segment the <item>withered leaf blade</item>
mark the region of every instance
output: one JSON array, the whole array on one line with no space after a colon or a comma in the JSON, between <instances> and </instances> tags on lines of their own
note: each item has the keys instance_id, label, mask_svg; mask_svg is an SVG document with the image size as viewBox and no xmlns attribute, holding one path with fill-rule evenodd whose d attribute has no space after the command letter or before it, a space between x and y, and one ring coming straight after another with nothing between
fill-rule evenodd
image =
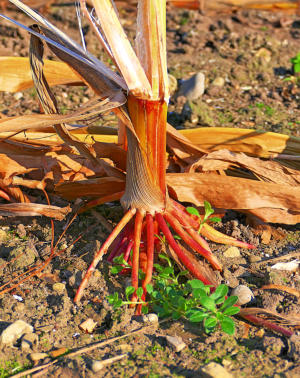
<instances>
[{"instance_id":1,"label":"withered leaf blade","mask_svg":"<svg viewBox=\"0 0 300 378\"><path fill-rule=\"evenodd\" d=\"M192 142L193 138L189 139L180 131L178 131L169 124L167 124L167 148L171 153L175 155L181 159L186 161L186 163L190 163L194 162L195 158L202 156L209 151L203 149L201 145L196 145L196 143Z\"/></svg>"},{"instance_id":2,"label":"withered leaf blade","mask_svg":"<svg viewBox=\"0 0 300 378\"><path fill-rule=\"evenodd\" d=\"M70 206L62 208L55 206L39 204L31 203L12 203L8 204L0 204L0 214L3 216L46 216L58 220L63 220L65 217L71 210Z\"/></svg>"},{"instance_id":3,"label":"withered leaf blade","mask_svg":"<svg viewBox=\"0 0 300 378\"><path fill-rule=\"evenodd\" d=\"M177 173L167 175L167 182L171 196L182 202L189 202L202 207L205 200L209 202L216 208L225 209L233 209L245 211L249 211L264 221L269 222L289 224L294 224L300 222L300 187L295 187L273 183L269 183L228 176L223 176L211 173L204 174L198 173Z\"/></svg>"},{"instance_id":4,"label":"withered leaf blade","mask_svg":"<svg viewBox=\"0 0 300 378\"><path fill-rule=\"evenodd\" d=\"M267 132L250 129L216 127L215 127L203 127L201 128L181 130L180 133L191 142L197 146L204 149L206 152L210 152L222 149L227 149L236 152L243 152L251 156L265 158L276 157L277 154L300 155L300 138L272 132ZM300 163L298 163L298 167L300 167Z\"/></svg>"},{"instance_id":5,"label":"withered leaf blade","mask_svg":"<svg viewBox=\"0 0 300 378\"><path fill-rule=\"evenodd\" d=\"M203 10L219 11L223 12L226 11L230 11L238 9L253 9L273 11L285 11L291 13L296 13L298 8L297 0L284 0L286 1L278 0L225 0L209 0L203 2L203 0L168 0L172 5L179 8L183 8L196 10L197 9Z\"/></svg>"},{"instance_id":6,"label":"withered leaf blade","mask_svg":"<svg viewBox=\"0 0 300 378\"><path fill-rule=\"evenodd\" d=\"M55 192L64 198L69 199L73 199L87 197L99 198L104 197L111 195L115 193L123 192L125 188L125 181L118 178L112 177L101 177L103 178L98 178L79 181L73 182L67 182L61 183L55 186Z\"/></svg>"},{"instance_id":7,"label":"withered leaf blade","mask_svg":"<svg viewBox=\"0 0 300 378\"><path fill-rule=\"evenodd\" d=\"M0 79L0 91L13 92L23 91L29 88L33 87L33 83L30 70L29 61L28 57L4 57L0 57L1 72ZM50 86L61 85L83 85L84 83L78 75L64 62L45 60L44 63L44 72L47 80Z\"/></svg>"},{"instance_id":8,"label":"withered leaf blade","mask_svg":"<svg viewBox=\"0 0 300 378\"><path fill-rule=\"evenodd\" d=\"M56 114L40 114L9 117L0 120L0 133L5 132L15 132L29 130L41 130L50 126L61 123L67 123L90 118L91 117L113 109L120 106L125 103L122 102L123 96L121 92L116 93L114 97L100 101L99 98L96 104L93 105L94 109L91 109L91 105L83 106L77 110L69 114L64 115Z\"/></svg>"},{"instance_id":9,"label":"withered leaf blade","mask_svg":"<svg viewBox=\"0 0 300 378\"><path fill-rule=\"evenodd\" d=\"M243 153L236 153L223 149L208 154L197 160L197 161L185 170L188 172L192 172L196 170L207 172L221 170L225 170L233 166L237 166L251 171L258 178L263 181L289 185L292 186L298 186L300 183L300 171L286 167L274 161L266 161L256 158L250 157Z\"/></svg>"}]
</instances>

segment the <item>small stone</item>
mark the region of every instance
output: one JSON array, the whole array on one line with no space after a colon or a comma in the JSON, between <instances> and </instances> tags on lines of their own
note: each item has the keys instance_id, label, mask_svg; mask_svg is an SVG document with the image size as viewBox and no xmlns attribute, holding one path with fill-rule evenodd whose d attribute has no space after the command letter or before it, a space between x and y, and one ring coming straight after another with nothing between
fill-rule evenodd
<instances>
[{"instance_id":1,"label":"small stone","mask_svg":"<svg viewBox=\"0 0 300 378\"><path fill-rule=\"evenodd\" d=\"M169 85L169 89L171 96L177 89L178 85L177 80L173 75L169 74L168 73Z\"/></svg>"},{"instance_id":2,"label":"small stone","mask_svg":"<svg viewBox=\"0 0 300 378\"><path fill-rule=\"evenodd\" d=\"M221 77L218 77L214 79L212 83L213 86L222 87L225 85L225 79Z\"/></svg>"},{"instance_id":3,"label":"small stone","mask_svg":"<svg viewBox=\"0 0 300 378\"><path fill-rule=\"evenodd\" d=\"M261 48L256 52L255 56L261 59L263 62L268 63L271 61L271 51L265 48Z\"/></svg>"},{"instance_id":4,"label":"small stone","mask_svg":"<svg viewBox=\"0 0 300 378\"><path fill-rule=\"evenodd\" d=\"M13 97L14 97L15 100L21 100L19 99L23 98L23 93L21 92L16 92Z\"/></svg>"},{"instance_id":5,"label":"small stone","mask_svg":"<svg viewBox=\"0 0 300 378\"><path fill-rule=\"evenodd\" d=\"M33 362L37 362L44 359L48 357L48 354L46 353L39 352L35 353L31 353L29 356L30 358Z\"/></svg>"},{"instance_id":6,"label":"small stone","mask_svg":"<svg viewBox=\"0 0 300 378\"><path fill-rule=\"evenodd\" d=\"M58 282L56 283L54 283L52 287L54 291L55 291L60 294L64 293L65 289L66 289L65 284Z\"/></svg>"},{"instance_id":7,"label":"small stone","mask_svg":"<svg viewBox=\"0 0 300 378\"><path fill-rule=\"evenodd\" d=\"M0 230L0 242L2 242L6 240L7 238L7 232L5 230L1 229Z\"/></svg>"},{"instance_id":8,"label":"small stone","mask_svg":"<svg viewBox=\"0 0 300 378\"><path fill-rule=\"evenodd\" d=\"M158 316L154 313L150 313L142 316L144 317L142 318L144 323L158 323Z\"/></svg>"},{"instance_id":9,"label":"small stone","mask_svg":"<svg viewBox=\"0 0 300 378\"><path fill-rule=\"evenodd\" d=\"M275 265L271 266L271 269L280 270L286 271L293 272L297 271L300 263L300 261L296 260L295 260L288 262L284 262L276 263Z\"/></svg>"},{"instance_id":10,"label":"small stone","mask_svg":"<svg viewBox=\"0 0 300 378\"><path fill-rule=\"evenodd\" d=\"M106 366L100 361L93 361L92 366L92 370L95 374L96 373L103 369Z\"/></svg>"},{"instance_id":11,"label":"small stone","mask_svg":"<svg viewBox=\"0 0 300 378\"><path fill-rule=\"evenodd\" d=\"M175 336L171 336L167 335L166 338L166 340L169 346L177 352L179 352L183 350L186 346L186 345L183 341L181 337Z\"/></svg>"},{"instance_id":12,"label":"small stone","mask_svg":"<svg viewBox=\"0 0 300 378\"><path fill-rule=\"evenodd\" d=\"M26 237L26 230L23 224L21 222L17 227L17 232L19 237L23 238Z\"/></svg>"},{"instance_id":13,"label":"small stone","mask_svg":"<svg viewBox=\"0 0 300 378\"><path fill-rule=\"evenodd\" d=\"M84 322L79 325L79 329L87 333L92 333L97 325L97 322L90 318L84 321Z\"/></svg>"},{"instance_id":14,"label":"small stone","mask_svg":"<svg viewBox=\"0 0 300 378\"><path fill-rule=\"evenodd\" d=\"M22 336L21 344L21 348L22 350L26 350L30 349L35 345L33 344L37 344L38 340L38 338L37 334L33 333L27 333Z\"/></svg>"},{"instance_id":15,"label":"small stone","mask_svg":"<svg viewBox=\"0 0 300 378\"><path fill-rule=\"evenodd\" d=\"M199 72L190 78L190 79L182 81L182 82L178 91L177 96L177 97L182 96L186 97L189 100L196 100L202 96L204 92L205 88L205 76L203 73Z\"/></svg>"},{"instance_id":16,"label":"small stone","mask_svg":"<svg viewBox=\"0 0 300 378\"><path fill-rule=\"evenodd\" d=\"M233 375L226 370L223 366L214 362L211 362L203 367L201 370L204 373L205 377L209 378L233 378Z\"/></svg>"},{"instance_id":17,"label":"small stone","mask_svg":"<svg viewBox=\"0 0 300 378\"><path fill-rule=\"evenodd\" d=\"M237 304L239 305L243 305L251 301L254 297L254 295L252 291L245 285L238 285L237 287L232 290L231 295L233 296L237 296L238 298Z\"/></svg>"},{"instance_id":18,"label":"small stone","mask_svg":"<svg viewBox=\"0 0 300 378\"><path fill-rule=\"evenodd\" d=\"M287 340L288 342L288 354L287 352L288 357L289 357L295 361L300 360L300 335L294 334Z\"/></svg>"},{"instance_id":19,"label":"small stone","mask_svg":"<svg viewBox=\"0 0 300 378\"><path fill-rule=\"evenodd\" d=\"M256 333L256 336L262 338L265 334L265 330L263 328L259 329Z\"/></svg>"},{"instance_id":20,"label":"small stone","mask_svg":"<svg viewBox=\"0 0 300 378\"><path fill-rule=\"evenodd\" d=\"M249 257L249 261L252 263L254 263L260 261L261 261L261 257L259 256L254 255L250 255Z\"/></svg>"},{"instance_id":21,"label":"small stone","mask_svg":"<svg viewBox=\"0 0 300 378\"><path fill-rule=\"evenodd\" d=\"M121 344L117 346L117 350L122 353L128 353L132 351L132 346L129 344Z\"/></svg>"},{"instance_id":22,"label":"small stone","mask_svg":"<svg viewBox=\"0 0 300 378\"><path fill-rule=\"evenodd\" d=\"M32 333L33 331L33 327L29 324L25 322L22 320L18 320L8 326L2 333L0 337L0 344L12 346L21 336L27 333Z\"/></svg>"},{"instance_id":23,"label":"small stone","mask_svg":"<svg viewBox=\"0 0 300 378\"><path fill-rule=\"evenodd\" d=\"M284 343L283 342L280 338L276 337L274 337L264 336L263 341L263 347L264 349L268 355L280 355L285 347Z\"/></svg>"},{"instance_id":24,"label":"small stone","mask_svg":"<svg viewBox=\"0 0 300 378\"><path fill-rule=\"evenodd\" d=\"M20 347L22 351L29 351L27 350L31 349L31 347L29 343L23 340L21 342L21 347Z\"/></svg>"},{"instance_id":25,"label":"small stone","mask_svg":"<svg viewBox=\"0 0 300 378\"><path fill-rule=\"evenodd\" d=\"M23 312L25 308L25 304L21 302L17 302L13 307L13 310L17 313L21 313Z\"/></svg>"},{"instance_id":26,"label":"small stone","mask_svg":"<svg viewBox=\"0 0 300 378\"><path fill-rule=\"evenodd\" d=\"M238 248L233 246L233 247L228 248L224 253L224 257L234 258L242 256L240 254L240 252Z\"/></svg>"}]
</instances>

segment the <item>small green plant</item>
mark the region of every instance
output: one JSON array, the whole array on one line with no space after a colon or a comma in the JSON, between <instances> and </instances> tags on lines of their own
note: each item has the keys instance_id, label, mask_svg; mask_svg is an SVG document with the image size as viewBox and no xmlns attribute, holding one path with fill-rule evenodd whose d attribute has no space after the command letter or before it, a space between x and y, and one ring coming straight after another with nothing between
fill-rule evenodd
<instances>
[{"instance_id":1,"label":"small green plant","mask_svg":"<svg viewBox=\"0 0 300 378\"><path fill-rule=\"evenodd\" d=\"M15 374L23 371L30 367L32 365L26 364L23 366L22 366L15 360L9 360L0 365L0 378L5 378L10 377Z\"/></svg>"},{"instance_id":2,"label":"small green plant","mask_svg":"<svg viewBox=\"0 0 300 378\"><path fill-rule=\"evenodd\" d=\"M255 107L261 110L264 114L268 116L272 116L274 114L275 110L271 107L263 103L257 103L256 102Z\"/></svg>"},{"instance_id":3,"label":"small green plant","mask_svg":"<svg viewBox=\"0 0 300 378\"><path fill-rule=\"evenodd\" d=\"M108 297L109 303L113 305L114 309L117 309L123 305L134 304L142 304L142 312L147 313L150 307L157 313L159 317L171 317L175 320L183 317L193 323L198 323L202 322L206 333L210 333L220 328L226 333L232 335L235 330L235 326L234 321L231 317L239 312L239 308L235 304L238 298L235 296L226 297L228 292L228 287L223 284L219 285L212 294L209 286L204 284L199 280L195 279L182 282L182 276L186 275L188 271L183 271L175 275L174 267L170 259L165 255L159 254L160 258L166 260L167 265L154 264L156 272L153 276L153 284L145 285L150 299L146 302L142 300L143 290L140 286L136 291L138 302L131 302L130 297L135 291L134 287L130 286L126 288L125 293L126 299L124 302L116 292ZM115 274L125 267L124 260L122 256L113 260L118 264L122 263L117 270L112 268Z\"/></svg>"},{"instance_id":4,"label":"small green plant","mask_svg":"<svg viewBox=\"0 0 300 378\"><path fill-rule=\"evenodd\" d=\"M300 73L300 52L294 57L290 59L292 60L290 60L293 65L293 69L294 73Z\"/></svg>"},{"instance_id":5,"label":"small green plant","mask_svg":"<svg viewBox=\"0 0 300 378\"><path fill-rule=\"evenodd\" d=\"M197 209L193 207L187 207L186 209L189 213L198 217L200 221L199 230L198 228L198 233L200 233L201 229L203 226L207 221L212 222L212 223L221 221L221 218L217 217L213 217L209 218L214 212L214 211L211 206L211 205L208 201L204 201L204 210L205 212L202 220L202 217Z\"/></svg>"}]
</instances>

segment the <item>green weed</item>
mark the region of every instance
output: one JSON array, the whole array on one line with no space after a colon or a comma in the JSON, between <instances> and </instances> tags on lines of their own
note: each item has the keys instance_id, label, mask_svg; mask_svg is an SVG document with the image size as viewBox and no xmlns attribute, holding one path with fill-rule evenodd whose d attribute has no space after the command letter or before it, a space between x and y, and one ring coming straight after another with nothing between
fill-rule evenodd
<instances>
[{"instance_id":1,"label":"green weed","mask_svg":"<svg viewBox=\"0 0 300 378\"><path fill-rule=\"evenodd\" d=\"M294 73L300 73L300 52L298 52L298 54L290 60L293 66L293 69Z\"/></svg>"},{"instance_id":2,"label":"green weed","mask_svg":"<svg viewBox=\"0 0 300 378\"><path fill-rule=\"evenodd\" d=\"M159 257L167 261L167 266L163 266L159 264L154 264L157 273L153 275L153 284L147 284L146 289L150 299L146 302L142 300L143 290L140 286L135 292L135 288L131 286L127 287L125 291L126 300L125 301L120 298L117 292L108 296L108 301L116 310L124 305L133 304L129 297L135 293L139 300L134 304L142 304L142 313L148 313L149 307L161 317L171 317L175 320L183 317L193 323L198 323L202 322L206 333L210 333L220 328L226 333L232 335L235 330L235 325L231 316L239 313L239 308L234 306L238 298L235 296L231 296L226 299L228 291L228 287L223 284L219 285L213 293L210 292L210 286L203 284L200 280L194 279L181 283L181 277L186 275L188 271L183 271L175 275L174 267L170 259L165 255L160 254ZM121 256L114 259L117 269L112 270L117 273L129 264Z\"/></svg>"},{"instance_id":3,"label":"green weed","mask_svg":"<svg viewBox=\"0 0 300 378\"><path fill-rule=\"evenodd\" d=\"M217 217L213 217L209 218L214 212L214 211L211 206L211 205L208 201L204 201L204 211L205 211L203 219L202 218L202 217L197 209L193 207L187 207L186 209L189 213L198 217L200 221L199 230L198 228L198 233L200 233L201 229L203 226L207 221L212 222L212 223L221 221L221 218Z\"/></svg>"},{"instance_id":4,"label":"green weed","mask_svg":"<svg viewBox=\"0 0 300 378\"><path fill-rule=\"evenodd\" d=\"M9 360L11 361L6 361L0 365L0 378L6 378L16 374L29 368L32 365L26 365L22 366L15 360Z\"/></svg>"}]
</instances>

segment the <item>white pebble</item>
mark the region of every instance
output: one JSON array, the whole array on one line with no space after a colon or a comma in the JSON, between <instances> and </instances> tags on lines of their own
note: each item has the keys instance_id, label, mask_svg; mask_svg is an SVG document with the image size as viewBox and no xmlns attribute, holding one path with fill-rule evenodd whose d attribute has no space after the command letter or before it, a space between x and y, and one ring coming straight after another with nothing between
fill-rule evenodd
<instances>
[{"instance_id":1,"label":"white pebble","mask_svg":"<svg viewBox=\"0 0 300 378\"><path fill-rule=\"evenodd\" d=\"M233 289L231 294L232 296L236 296L238 297L238 301L237 303L238 305L242 305L247 303L251 301L254 297L254 295L252 291L245 285L239 285Z\"/></svg>"},{"instance_id":2,"label":"white pebble","mask_svg":"<svg viewBox=\"0 0 300 378\"><path fill-rule=\"evenodd\" d=\"M23 93L21 92L16 92L13 97L14 97L15 100L21 100L19 99L23 98Z\"/></svg>"},{"instance_id":3,"label":"white pebble","mask_svg":"<svg viewBox=\"0 0 300 378\"><path fill-rule=\"evenodd\" d=\"M157 323L158 321L158 316L154 313L148 313L150 314L143 315L143 322L146 323Z\"/></svg>"}]
</instances>

